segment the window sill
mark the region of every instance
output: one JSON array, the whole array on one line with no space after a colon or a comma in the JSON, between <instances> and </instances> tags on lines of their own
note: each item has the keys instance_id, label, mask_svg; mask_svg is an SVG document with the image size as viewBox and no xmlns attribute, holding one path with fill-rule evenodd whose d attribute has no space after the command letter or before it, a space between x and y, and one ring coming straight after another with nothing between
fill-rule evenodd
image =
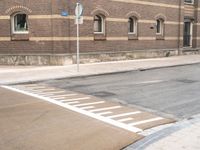
<instances>
[{"instance_id":1,"label":"window sill","mask_svg":"<svg viewBox=\"0 0 200 150\"><path fill-rule=\"evenodd\" d=\"M128 40L138 40L138 35L136 34L130 34L129 32L128 36Z\"/></svg>"},{"instance_id":2,"label":"window sill","mask_svg":"<svg viewBox=\"0 0 200 150\"><path fill-rule=\"evenodd\" d=\"M185 5L190 5L194 6L194 3L190 3L184 2Z\"/></svg>"},{"instance_id":3,"label":"window sill","mask_svg":"<svg viewBox=\"0 0 200 150\"><path fill-rule=\"evenodd\" d=\"M28 41L29 39L29 34L25 33L21 34L23 33L17 34L19 33L13 33L11 36L11 40L14 41Z\"/></svg>"},{"instance_id":4,"label":"window sill","mask_svg":"<svg viewBox=\"0 0 200 150\"><path fill-rule=\"evenodd\" d=\"M106 39L106 37L104 33L94 33L94 40L97 41L105 41Z\"/></svg>"},{"instance_id":5,"label":"window sill","mask_svg":"<svg viewBox=\"0 0 200 150\"><path fill-rule=\"evenodd\" d=\"M165 40L164 35L156 35L156 40Z\"/></svg>"}]
</instances>

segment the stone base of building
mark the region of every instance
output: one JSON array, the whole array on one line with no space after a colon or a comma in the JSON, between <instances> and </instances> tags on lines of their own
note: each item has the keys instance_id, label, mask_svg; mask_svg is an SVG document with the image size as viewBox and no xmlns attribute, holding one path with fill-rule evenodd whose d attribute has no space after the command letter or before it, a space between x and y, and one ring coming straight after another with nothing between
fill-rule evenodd
<instances>
[{"instance_id":1,"label":"stone base of building","mask_svg":"<svg viewBox=\"0 0 200 150\"><path fill-rule=\"evenodd\" d=\"M25 54L19 55L12 55L0 54L0 65L30 65L34 66L47 65L63 65L72 64L72 57L69 55L52 55L54 54L38 55Z\"/></svg>"},{"instance_id":2,"label":"stone base of building","mask_svg":"<svg viewBox=\"0 0 200 150\"><path fill-rule=\"evenodd\" d=\"M114 52L110 52L92 53L82 53L80 57L80 62L83 63L89 63L100 62L113 61L128 60L141 59L150 58L154 58L165 57L174 56L178 54L178 51L176 50L133 50L135 51L130 51ZM77 57L73 57L73 62L74 64L76 60L75 58Z\"/></svg>"},{"instance_id":3,"label":"stone base of building","mask_svg":"<svg viewBox=\"0 0 200 150\"><path fill-rule=\"evenodd\" d=\"M169 57L178 55L178 50L174 49L170 49L172 50L139 50L124 52L126 51L118 52L111 52L81 53L80 56L80 63L87 63L102 62L111 61L130 60L139 59L150 58ZM64 65L75 64L76 62L76 54L67 55L65 54L59 54L55 55L51 54L41 55L34 55L28 54L30 55L25 54L21 55L12 55L0 54L0 65L30 65L34 66L45 65ZM199 54L200 50L184 50L183 48L182 53L183 55L192 54Z\"/></svg>"}]
</instances>

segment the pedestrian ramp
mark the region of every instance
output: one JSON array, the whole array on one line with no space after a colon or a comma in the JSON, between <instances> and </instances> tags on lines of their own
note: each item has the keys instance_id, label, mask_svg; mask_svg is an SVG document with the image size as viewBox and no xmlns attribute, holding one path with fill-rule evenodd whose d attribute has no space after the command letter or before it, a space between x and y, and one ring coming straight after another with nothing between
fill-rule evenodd
<instances>
[{"instance_id":1,"label":"pedestrian ramp","mask_svg":"<svg viewBox=\"0 0 200 150\"><path fill-rule=\"evenodd\" d=\"M70 91L58 88L52 87L46 84L22 84L24 85L19 85L3 86L5 88L18 92L31 96L36 97L51 103L58 105L67 109L98 120L116 127L136 133L140 133L145 130L154 127L161 125L168 124L175 121L172 119L161 117L148 112L143 111L136 108L128 107L121 104L107 101L103 99L88 95L77 92Z\"/></svg>"}]
</instances>

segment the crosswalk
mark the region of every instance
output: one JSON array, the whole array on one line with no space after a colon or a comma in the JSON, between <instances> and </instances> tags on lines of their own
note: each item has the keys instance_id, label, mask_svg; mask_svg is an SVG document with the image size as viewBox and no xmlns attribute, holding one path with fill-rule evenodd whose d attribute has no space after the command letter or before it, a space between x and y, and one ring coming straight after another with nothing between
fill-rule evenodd
<instances>
[{"instance_id":1,"label":"crosswalk","mask_svg":"<svg viewBox=\"0 0 200 150\"><path fill-rule=\"evenodd\" d=\"M1 86L4 88L25 94L31 96L36 97L49 102L84 115L97 119L101 121L112 125L135 133L139 133L146 129L148 129L160 125L169 123L174 122L174 120L161 117L154 115L150 113L139 110L135 108L130 108L122 105L118 103L109 102L99 98L90 95L86 95L81 93L69 91L53 87L43 84L24 84L22 85Z\"/></svg>"}]
</instances>

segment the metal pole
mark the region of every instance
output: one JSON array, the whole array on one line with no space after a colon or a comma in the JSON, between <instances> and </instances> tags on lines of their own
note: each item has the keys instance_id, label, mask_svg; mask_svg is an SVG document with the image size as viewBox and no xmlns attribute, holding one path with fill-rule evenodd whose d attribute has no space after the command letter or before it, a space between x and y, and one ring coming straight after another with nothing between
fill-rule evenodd
<instances>
[{"instance_id":1,"label":"metal pole","mask_svg":"<svg viewBox=\"0 0 200 150\"><path fill-rule=\"evenodd\" d=\"M79 50L80 46L79 43L80 45L79 40L79 16L76 16L77 21L76 19L77 23L77 72L79 72L79 67L80 61L79 58L80 60L79 55ZM77 8L79 4L80 3L77 3ZM77 10L79 11L79 9ZM79 14L79 12L77 13Z\"/></svg>"},{"instance_id":2,"label":"metal pole","mask_svg":"<svg viewBox=\"0 0 200 150\"><path fill-rule=\"evenodd\" d=\"M179 0L179 9L178 14L179 12L178 17L178 22L179 20L178 28L179 26L178 33L178 55L181 55L180 43L181 43L180 39L181 33L181 24L182 10L181 8L182 4L182 0Z\"/></svg>"}]
</instances>

